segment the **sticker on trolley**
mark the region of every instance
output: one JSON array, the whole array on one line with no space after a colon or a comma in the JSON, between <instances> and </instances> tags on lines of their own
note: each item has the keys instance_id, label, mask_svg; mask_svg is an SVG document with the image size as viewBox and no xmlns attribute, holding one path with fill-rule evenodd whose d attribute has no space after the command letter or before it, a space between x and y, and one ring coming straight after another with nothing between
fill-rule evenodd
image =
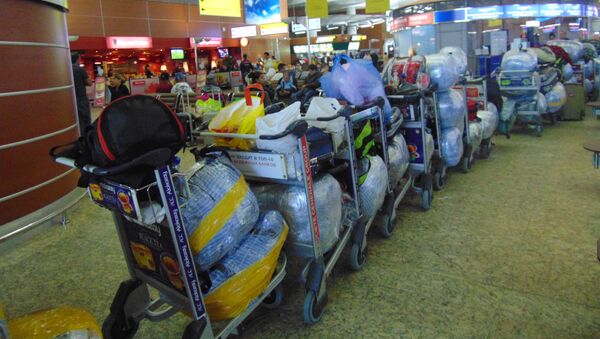
<instances>
[{"instance_id":1,"label":"sticker on trolley","mask_svg":"<svg viewBox=\"0 0 600 339\"><path fill-rule=\"evenodd\" d=\"M108 182L103 182L101 183L90 183L88 190L90 196L92 200L102 206L130 217L136 219L141 215L138 206L135 192L130 187Z\"/></svg>"},{"instance_id":2,"label":"sticker on trolley","mask_svg":"<svg viewBox=\"0 0 600 339\"><path fill-rule=\"evenodd\" d=\"M230 157L236 168L246 176L259 178L282 179L287 180L287 171L285 157L283 154L272 153L250 152L228 151Z\"/></svg>"}]
</instances>

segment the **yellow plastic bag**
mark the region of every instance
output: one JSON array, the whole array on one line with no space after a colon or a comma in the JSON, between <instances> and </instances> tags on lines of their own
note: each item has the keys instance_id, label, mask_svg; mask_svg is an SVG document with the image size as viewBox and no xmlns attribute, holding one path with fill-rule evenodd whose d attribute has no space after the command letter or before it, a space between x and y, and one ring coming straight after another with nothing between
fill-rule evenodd
<instances>
[{"instance_id":1,"label":"yellow plastic bag","mask_svg":"<svg viewBox=\"0 0 600 339\"><path fill-rule=\"evenodd\" d=\"M246 87L245 92L245 101L241 100L232 103L223 108L209 123L209 130L213 132L220 133L255 134L256 118L264 116L264 91L261 84L254 84ZM216 145L230 147L245 150L249 150L253 144L251 140L230 138L217 138L215 141ZM252 97L249 90L255 88L261 90L261 97Z\"/></svg>"},{"instance_id":2,"label":"yellow plastic bag","mask_svg":"<svg viewBox=\"0 0 600 339\"><path fill-rule=\"evenodd\" d=\"M259 296L268 286L275 271L280 253L288 233L288 226L284 223L284 228L277 240L268 254L248 267L244 270L226 281L209 294L204 299L211 321L220 321L233 318L237 316L243 312L255 298Z\"/></svg>"}]
</instances>

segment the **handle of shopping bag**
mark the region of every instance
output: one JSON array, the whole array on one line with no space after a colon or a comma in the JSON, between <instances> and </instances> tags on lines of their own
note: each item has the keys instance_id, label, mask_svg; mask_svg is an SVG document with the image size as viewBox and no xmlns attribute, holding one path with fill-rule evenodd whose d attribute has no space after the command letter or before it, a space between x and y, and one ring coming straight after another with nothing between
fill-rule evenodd
<instances>
[{"instance_id":1,"label":"handle of shopping bag","mask_svg":"<svg viewBox=\"0 0 600 339\"><path fill-rule=\"evenodd\" d=\"M261 105L264 101L265 93L263 86L259 83L255 84L251 84L245 87L245 95L246 105L248 106L252 106L252 100L250 90L253 89L257 89L261 92L260 101Z\"/></svg>"},{"instance_id":2,"label":"handle of shopping bag","mask_svg":"<svg viewBox=\"0 0 600 339\"><path fill-rule=\"evenodd\" d=\"M277 134L271 135L260 135L258 139L265 140L274 140L282 138L291 134L298 137L305 135L308 128L308 123L304 120L297 120L292 123L282 132Z\"/></svg>"}]
</instances>

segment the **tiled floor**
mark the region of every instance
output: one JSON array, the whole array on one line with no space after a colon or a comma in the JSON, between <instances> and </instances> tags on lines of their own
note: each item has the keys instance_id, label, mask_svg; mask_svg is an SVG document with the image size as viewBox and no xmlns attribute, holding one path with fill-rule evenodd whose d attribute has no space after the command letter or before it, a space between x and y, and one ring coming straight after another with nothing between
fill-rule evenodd
<instances>
[{"instance_id":1,"label":"tiled floor","mask_svg":"<svg viewBox=\"0 0 600 339\"><path fill-rule=\"evenodd\" d=\"M452 171L445 191L436 193L431 211L422 213L414 196L401 205L400 223L391 239L381 239L376 232L369 238L369 258L362 272L351 273L342 261L328 285L330 301L321 322L313 326L302 325L302 289L292 273L286 281L286 300L278 311L264 311L245 334L251 338L328 337L400 337L413 338L454 337L526 337L541 338L564 337L600 337L600 265L596 258L596 240L600 235L600 172L592 168L591 155L580 147L584 141L600 137L600 121L589 119L584 122L561 122L558 126L547 128L543 137L537 138L523 131L517 132L508 140L498 135L491 158L477 162L469 175ZM54 226L1 257L0 264L0 299L9 317L61 304L84 307L102 321L108 311L112 296L121 280L128 276L109 213L85 201L71 215L68 231ZM183 315L155 324L143 322L138 334L139 338L172 338L180 335L187 320Z\"/></svg>"}]
</instances>

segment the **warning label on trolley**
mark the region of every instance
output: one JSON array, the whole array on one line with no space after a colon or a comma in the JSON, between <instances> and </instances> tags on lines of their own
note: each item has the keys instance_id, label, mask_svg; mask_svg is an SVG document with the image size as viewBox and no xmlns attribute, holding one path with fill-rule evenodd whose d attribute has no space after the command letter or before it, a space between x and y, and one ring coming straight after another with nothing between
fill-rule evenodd
<instances>
[{"instance_id":1,"label":"warning label on trolley","mask_svg":"<svg viewBox=\"0 0 600 339\"><path fill-rule=\"evenodd\" d=\"M239 170L246 176L261 178L280 179L287 179L287 171L285 158L283 154L252 152L228 151L229 156L236 167Z\"/></svg>"}]
</instances>

